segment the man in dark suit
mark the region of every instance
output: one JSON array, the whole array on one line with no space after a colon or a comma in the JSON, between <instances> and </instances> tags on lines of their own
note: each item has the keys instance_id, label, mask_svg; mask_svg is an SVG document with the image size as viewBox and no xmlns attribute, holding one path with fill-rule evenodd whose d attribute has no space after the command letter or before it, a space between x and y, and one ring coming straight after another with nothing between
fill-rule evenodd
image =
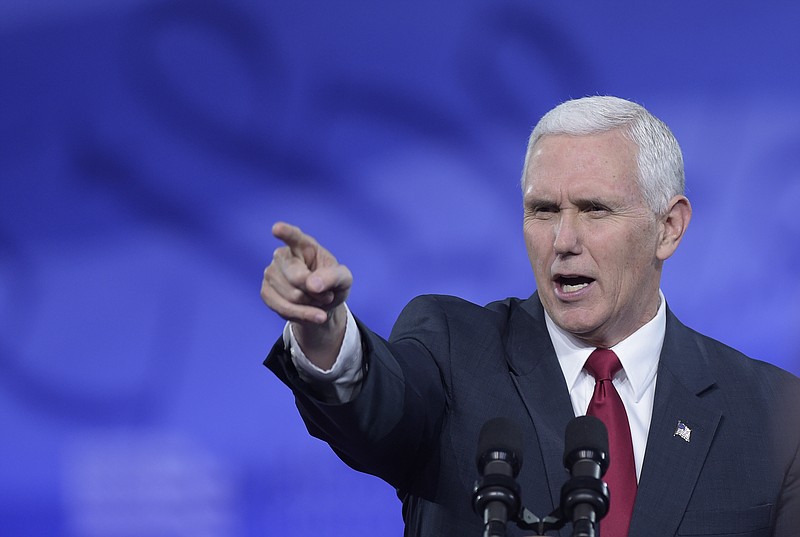
<instances>
[{"instance_id":1,"label":"man in dark suit","mask_svg":"<svg viewBox=\"0 0 800 537\"><path fill-rule=\"evenodd\" d=\"M294 391L301 414L312 434L324 440L353 468L380 476L399 490L408 535L435 536L480 534L483 523L470 509L471 484L477 476L475 448L480 426L494 416L506 416L523 427L524 464L519 477L524 504L540 516L558 507L560 488L567 476L561 462L566 423L576 415L595 413L610 425L611 512L601 524L602 537L695 535L800 536L800 380L774 367L751 359L682 325L669 310L659 288L663 263L677 249L691 217L691 207L683 192L683 164L679 146L667 127L638 104L611 97L593 97L565 102L544 116L531 135L522 178L525 241L538 289L528 300L509 299L481 307L453 297L429 296L416 298L402 312L387 342L372 332L351 314L344 303L352 283L352 274L311 237L284 223L275 224L273 234L285 242L263 275L262 298L289 323L267 359L267 365ZM603 413L612 398L618 414ZM510 527L510 535L526 534Z\"/></svg>"}]
</instances>

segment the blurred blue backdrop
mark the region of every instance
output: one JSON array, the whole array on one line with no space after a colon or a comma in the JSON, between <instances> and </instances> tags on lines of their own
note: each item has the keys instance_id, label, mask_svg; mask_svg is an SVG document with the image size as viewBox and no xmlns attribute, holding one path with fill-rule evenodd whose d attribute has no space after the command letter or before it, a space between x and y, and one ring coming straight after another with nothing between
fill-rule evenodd
<instances>
[{"instance_id":1,"label":"blurred blue backdrop","mask_svg":"<svg viewBox=\"0 0 800 537\"><path fill-rule=\"evenodd\" d=\"M269 232L278 218L296 223L329 247L356 275L350 306L384 336L404 303L422 292L452 293L479 303L532 293L533 281L523 245L518 180L528 131L544 112L566 98L609 93L639 101L670 125L683 146L694 219L680 251L667 263L664 290L672 308L685 323L763 360L800 373L800 218L800 38L800 5L793 3L674 2L670 3L479 0L454 2L195 1L6 0L0 4L0 420L0 536L87 537L401 535L399 504L389 486L345 468L323 444L307 436L289 393L260 364L284 323L262 305L258 293L263 268L278 245Z\"/></svg>"}]
</instances>

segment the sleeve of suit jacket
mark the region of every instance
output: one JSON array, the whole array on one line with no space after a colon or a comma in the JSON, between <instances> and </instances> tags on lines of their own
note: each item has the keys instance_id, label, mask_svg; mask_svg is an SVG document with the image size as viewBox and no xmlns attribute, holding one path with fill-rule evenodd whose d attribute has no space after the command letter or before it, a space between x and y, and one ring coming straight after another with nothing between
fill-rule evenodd
<instances>
[{"instance_id":1,"label":"sleeve of suit jacket","mask_svg":"<svg viewBox=\"0 0 800 537\"><path fill-rule=\"evenodd\" d=\"M403 310L387 342L358 322L364 349L365 376L359 395L346 404L328 404L313 396L313 390L300 380L287 351L279 339L264 363L293 390L298 408L310 433L328 443L342 460L355 469L376 475L398 488L407 489L414 478L435 456L437 439L447 403L447 379L449 375L450 330L447 317L434 296L416 298Z\"/></svg>"}]
</instances>

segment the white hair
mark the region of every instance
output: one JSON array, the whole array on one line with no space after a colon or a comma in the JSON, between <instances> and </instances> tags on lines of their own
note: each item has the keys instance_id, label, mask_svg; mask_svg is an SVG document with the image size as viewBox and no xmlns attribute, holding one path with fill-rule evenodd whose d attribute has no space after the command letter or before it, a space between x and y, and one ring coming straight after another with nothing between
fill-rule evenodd
<instances>
[{"instance_id":1,"label":"white hair","mask_svg":"<svg viewBox=\"0 0 800 537\"><path fill-rule=\"evenodd\" d=\"M529 139L523 171L522 182L524 187L525 174L535 145L542 137L550 135L567 135L578 136L598 134L618 129L637 146L638 180L645 202L655 214L662 214L667 211L669 200L676 195L683 195L685 188L685 180L682 154L678 142L667 126L639 104L612 96L591 96L564 102L545 114L534 128Z\"/></svg>"}]
</instances>

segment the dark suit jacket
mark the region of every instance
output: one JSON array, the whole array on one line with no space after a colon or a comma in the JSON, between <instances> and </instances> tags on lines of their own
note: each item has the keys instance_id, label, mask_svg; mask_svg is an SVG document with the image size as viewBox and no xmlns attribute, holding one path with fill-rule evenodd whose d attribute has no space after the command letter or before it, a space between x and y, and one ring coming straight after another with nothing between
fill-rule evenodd
<instances>
[{"instance_id":1,"label":"dark suit jacket","mask_svg":"<svg viewBox=\"0 0 800 537\"><path fill-rule=\"evenodd\" d=\"M506 416L524 428L524 462L518 479L522 492L522 503L538 516L549 514L559 503L560 488L569 475L562 465L565 426L574 417L567 387L546 329L542 306L536 294L527 300L509 299L482 307L448 296L422 296L412 301L402 312L387 342L360 324L367 372L359 395L348 404L326 404L314 396L314 388L300 381L281 340L264 363L295 392L297 405L310 432L328 443L352 468L379 476L395 487L402 502L407 535L435 537L481 535L481 519L471 511L471 488L477 476L476 447L480 426L493 417ZM631 528L630 537L661 537L687 535L800 537L800 379L766 363L759 362L687 328L668 311L666 334L659 366L652 420ZM674 434L679 420L691 428L690 442ZM511 525L509 535L531 535ZM571 535L570 525L560 535Z\"/></svg>"}]
</instances>

